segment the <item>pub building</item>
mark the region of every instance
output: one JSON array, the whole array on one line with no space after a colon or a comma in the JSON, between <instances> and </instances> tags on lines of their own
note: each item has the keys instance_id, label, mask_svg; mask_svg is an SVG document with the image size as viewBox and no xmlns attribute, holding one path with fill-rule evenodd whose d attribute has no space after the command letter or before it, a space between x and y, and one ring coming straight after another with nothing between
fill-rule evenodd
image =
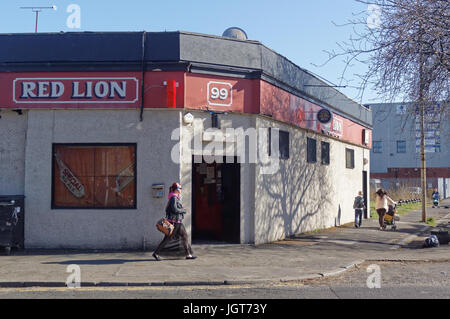
<instances>
[{"instance_id":1,"label":"pub building","mask_svg":"<svg viewBox=\"0 0 450 319\"><path fill-rule=\"evenodd\" d=\"M316 76L260 43L241 37L216 36L177 31L173 32L88 32L21 34L0 34L0 195L24 195L24 248L138 249L154 249L163 236L155 227L156 220L164 216L169 186L176 181L182 184L182 201L188 212L184 221L192 242L216 242L259 244L275 241L294 234L335 226L354 221L353 198L362 190L368 203L368 177L372 122L371 111L347 97ZM244 132L244 151L238 147L236 132Z\"/></svg>"}]
</instances>

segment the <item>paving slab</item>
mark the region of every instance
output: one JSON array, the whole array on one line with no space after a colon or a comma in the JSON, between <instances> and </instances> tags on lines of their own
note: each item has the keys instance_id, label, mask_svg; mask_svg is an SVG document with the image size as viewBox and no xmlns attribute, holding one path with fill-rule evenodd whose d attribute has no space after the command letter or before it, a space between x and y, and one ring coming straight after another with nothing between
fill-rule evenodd
<instances>
[{"instance_id":1,"label":"paving slab","mask_svg":"<svg viewBox=\"0 0 450 319\"><path fill-rule=\"evenodd\" d=\"M401 220L396 231L379 231L377 219L364 220L361 229L349 225L307 234L301 234L282 241L257 246L247 245L194 244L193 249L198 258L194 260L188 260L172 255L163 256L163 260L158 262L153 259L151 251L57 251L35 250L15 251L9 256L0 256L0 287L65 286L69 274L68 265L79 265L81 272L81 286L106 286L191 285L251 284L265 282L295 281L337 275L365 261L398 260L439 260L450 261L450 246L424 249L409 245L410 241L425 237L432 228L420 221L420 211L401 216ZM441 222L446 222L450 215L450 209L444 208L428 209L430 216Z\"/></svg>"}]
</instances>

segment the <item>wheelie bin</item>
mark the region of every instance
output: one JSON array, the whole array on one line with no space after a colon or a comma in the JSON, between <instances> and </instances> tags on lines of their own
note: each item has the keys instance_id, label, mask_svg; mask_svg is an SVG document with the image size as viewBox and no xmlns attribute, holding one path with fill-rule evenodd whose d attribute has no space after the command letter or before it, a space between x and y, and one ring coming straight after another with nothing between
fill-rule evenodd
<instances>
[{"instance_id":1,"label":"wheelie bin","mask_svg":"<svg viewBox=\"0 0 450 319\"><path fill-rule=\"evenodd\" d=\"M16 204L14 200L9 201L0 201L0 247L4 247L6 254L9 255L11 251L11 247L16 246L15 239L15 227L17 226L19 219L18 215L20 212L20 207L15 205Z\"/></svg>"}]
</instances>

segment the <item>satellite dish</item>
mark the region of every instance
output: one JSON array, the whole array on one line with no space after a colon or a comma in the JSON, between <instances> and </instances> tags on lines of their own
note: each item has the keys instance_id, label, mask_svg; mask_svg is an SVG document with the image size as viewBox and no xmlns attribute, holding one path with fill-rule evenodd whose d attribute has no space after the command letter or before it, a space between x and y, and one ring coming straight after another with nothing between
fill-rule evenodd
<instances>
[{"instance_id":1,"label":"satellite dish","mask_svg":"<svg viewBox=\"0 0 450 319\"><path fill-rule=\"evenodd\" d=\"M223 32L222 36L236 39L241 40L247 40L248 38L246 32L240 28L236 27L230 27Z\"/></svg>"}]
</instances>

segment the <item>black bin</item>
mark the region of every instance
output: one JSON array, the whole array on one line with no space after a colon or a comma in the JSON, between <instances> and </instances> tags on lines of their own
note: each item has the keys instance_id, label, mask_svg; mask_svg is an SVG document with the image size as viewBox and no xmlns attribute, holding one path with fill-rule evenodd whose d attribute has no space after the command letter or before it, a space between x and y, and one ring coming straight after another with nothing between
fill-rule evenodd
<instances>
[{"instance_id":1,"label":"black bin","mask_svg":"<svg viewBox=\"0 0 450 319\"><path fill-rule=\"evenodd\" d=\"M450 240L450 236L448 230L438 229L440 230L431 231L431 235L436 235L440 244L442 245L446 245L449 244Z\"/></svg>"},{"instance_id":2,"label":"black bin","mask_svg":"<svg viewBox=\"0 0 450 319\"><path fill-rule=\"evenodd\" d=\"M0 196L0 247L4 248L7 254L9 254L12 247L19 248L24 248L24 196L19 195L17 196Z\"/></svg>"}]
</instances>

